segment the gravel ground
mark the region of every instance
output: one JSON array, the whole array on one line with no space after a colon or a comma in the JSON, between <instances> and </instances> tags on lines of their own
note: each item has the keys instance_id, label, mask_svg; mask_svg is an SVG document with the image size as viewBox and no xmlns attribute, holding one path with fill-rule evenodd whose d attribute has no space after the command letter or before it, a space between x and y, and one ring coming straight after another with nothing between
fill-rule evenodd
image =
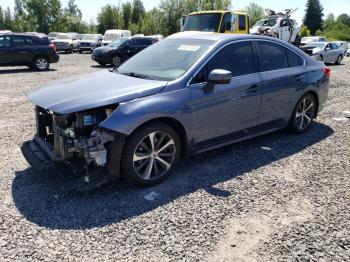
<instances>
[{"instance_id":1,"label":"gravel ground","mask_svg":"<svg viewBox=\"0 0 350 262\"><path fill-rule=\"evenodd\" d=\"M341 66L331 66L332 72L331 87L327 106L309 131L302 135L292 135L281 131L241 143L192 157L169 179L162 184L151 188L135 188L122 183L111 185L87 194L68 193L60 186L67 178L62 171L50 174L33 172L22 156L18 146L34 134L34 107L26 101L25 94L53 80L80 73L86 73L101 69L91 61L89 55L62 55L60 63L52 65L52 71L39 73L30 71L25 68L0 68L0 138L0 261L108 261L180 261L350 261L350 255L350 122L343 111L350 111L350 59L346 59Z\"/></svg>"}]
</instances>

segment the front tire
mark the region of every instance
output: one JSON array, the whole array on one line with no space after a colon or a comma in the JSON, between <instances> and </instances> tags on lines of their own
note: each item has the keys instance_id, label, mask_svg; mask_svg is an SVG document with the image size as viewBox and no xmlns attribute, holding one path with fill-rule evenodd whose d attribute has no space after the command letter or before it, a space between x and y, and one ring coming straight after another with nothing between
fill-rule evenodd
<instances>
[{"instance_id":1,"label":"front tire","mask_svg":"<svg viewBox=\"0 0 350 262\"><path fill-rule=\"evenodd\" d=\"M122 60L120 56L116 55L114 56L113 56L112 60L112 64L114 67L118 67L122 64Z\"/></svg>"},{"instance_id":2,"label":"front tire","mask_svg":"<svg viewBox=\"0 0 350 262\"><path fill-rule=\"evenodd\" d=\"M177 165L179 161L181 152L181 144L180 139L176 131L169 126L161 122L155 122L142 127L135 131L131 136L127 138L124 148L122 157L121 166L122 175L130 182L137 185L148 186L154 185L159 183L166 179Z\"/></svg>"},{"instance_id":3,"label":"front tire","mask_svg":"<svg viewBox=\"0 0 350 262\"><path fill-rule=\"evenodd\" d=\"M46 59L48 58L42 57L36 57L33 62L33 65L32 66L35 70L40 71L47 71L49 68L50 64L48 60Z\"/></svg>"},{"instance_id":4,"label":"front tire","mask_svg":"<svg viewBox=\"0 0 350 262\"><path fill-rule=\"evenodd\" d=\"M316 100L314 96L312 94L308 93L301 98L296 105L294 109L288 126L288 130L294 133L303 133L309 128L313 121L316 115Z\"/></svg>"}]
</instances>

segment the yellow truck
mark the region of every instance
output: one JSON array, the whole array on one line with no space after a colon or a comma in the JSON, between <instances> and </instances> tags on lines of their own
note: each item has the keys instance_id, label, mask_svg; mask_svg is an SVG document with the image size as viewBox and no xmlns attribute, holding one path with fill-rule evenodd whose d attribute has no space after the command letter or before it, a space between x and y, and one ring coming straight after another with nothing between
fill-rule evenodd
<instances>
[{"instance_id":1,"label":"yellow truck","mask_svg":"<svg viewBox=\"0 0 350 262\"><path fill-rule=\"evenodd\" d=\"M202 11L192 13L185 17L181 21L181 31L195 31L210 32L221 33L244 34L249 34L250 22L249 16L245 12L237 11Z\"/></svg>"}]
</instances>

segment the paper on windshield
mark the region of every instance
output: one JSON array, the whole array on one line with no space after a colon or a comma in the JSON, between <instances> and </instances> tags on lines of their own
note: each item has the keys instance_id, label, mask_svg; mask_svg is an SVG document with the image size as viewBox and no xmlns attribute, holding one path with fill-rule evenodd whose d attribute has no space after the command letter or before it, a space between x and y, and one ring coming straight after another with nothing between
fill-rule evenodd
<instances>
[{"instance_id":1,"label":"paper on windshield","mask_svg":"<svg viewBox=\"0 0 350 262\"><path fill-rule=\"evenodd\" d=\"M201 46L195 45L180 45L177 50L184 51L189 51L193 52L197 51L200 47Z\"/></svg>"}]
</instances>

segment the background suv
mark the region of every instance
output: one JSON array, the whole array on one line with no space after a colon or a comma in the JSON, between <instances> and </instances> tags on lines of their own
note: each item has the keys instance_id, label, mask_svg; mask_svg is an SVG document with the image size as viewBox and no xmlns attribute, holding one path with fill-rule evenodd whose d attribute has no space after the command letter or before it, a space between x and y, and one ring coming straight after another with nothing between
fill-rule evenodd
<instances>
[{"instance_id":1,"label":"background suv","mask_svg":"<svg viewBox=\"0 0 350 262\"><path fill-rule=\"evenodd\" d=\"M58 35L57 33L56 39L55 39L51 41L56 47L57 51L64 51L67 53L73 53L74 51L74 50L78 49L79 43L78 38L77 40L77 35L69 33L59 33Z\"/></svg>"},{"instance_id":2,"label":"background suv","mask_svg":"<svg viewBox=\"0 0 350 262\"><path fill-rule=\"evenodd\" d=\"M55 46L51 44L49 40L46 36L39 34L24 34L11 33L7 34L0 34L0 66L28 66L35 69L40 71L44 71L49 69L50 63L55 63L59 61L59 57L56 52Z\"/></svg>"},{"instance_id":3,"label":"background suv","mask_svg":"<svg viewBox=\"0 0 350 262\"><path fill-rule=\"evenodd\" d=\"M91 52L96 48L101 46L102 44L102 38L103 38L101 34L85 34L83 35L82 35L81 39L79 42L79 53L81 53L85 51L89 51Z\"/></svg>"},{"instance_id":4,"label":"background suv","mask_svg":"<svg viewBox=\"0 0 350 262\"><path fill-rule=\"evenodd\" d=\"M120 38L116 40L109 45L100 47L95 49L92 54L92 59L97 62L101 65L111 64L118 68L121 64L125 61L147 47L159 41L155 38L147 37L134 37L132 38Z\"/></svg>"}]
</instances>

